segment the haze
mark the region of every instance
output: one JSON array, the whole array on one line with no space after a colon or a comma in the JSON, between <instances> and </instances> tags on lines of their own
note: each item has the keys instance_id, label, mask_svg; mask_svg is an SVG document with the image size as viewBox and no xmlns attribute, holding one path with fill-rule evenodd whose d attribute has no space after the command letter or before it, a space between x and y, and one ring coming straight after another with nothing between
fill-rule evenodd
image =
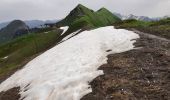
<instances>
[{"instance_id":1,"label":"haze","mask_svg":"<svg viewBox=\"0 0 170 100\"><path fill-rule=\"evenodd\" d=\"M41 20L56 19L61 19L65 17L77 4L82 4L86 6L95 10L100 9L98 8L104 7L110 10L110 11L119 13L127 15L130 14L132 14L140 16L159 17L167 15L170 15L170 0L1 0L0 3L0 22L8 21L16 19L27 20L37 19Z\"/></svg>"}]
</instances>

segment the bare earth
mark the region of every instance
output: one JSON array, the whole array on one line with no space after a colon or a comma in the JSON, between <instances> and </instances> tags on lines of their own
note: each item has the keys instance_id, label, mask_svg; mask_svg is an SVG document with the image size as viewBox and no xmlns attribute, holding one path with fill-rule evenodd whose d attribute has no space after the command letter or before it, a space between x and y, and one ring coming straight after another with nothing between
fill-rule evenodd
<instances>
[{"instance_id":1,"label":"bare earth","mask_svg":"<svg viewBox=\"0 0 170 100\"><path fill-rule=\"evenodd\" d=\"M102 65L99 69L104 71L104 75L98 77L90 83L92 87L93 91L93 92L83 97L81 100L170 100L170 41L166 39L158 38L160 37L151 36L147 34L143 34L142 32L136 31L140 36L141 38L136 41L135 46L138 47L142 47L139 49L137 49L118 54L113 54L108 56L108 63L104 65ZM6 92L0 93L0 100L19 100L20 96L18 93L19 93L19 88L14 88ZM106 51L109 52L110 50Z\"/></svg>"},{"instance_id":2,"label":"bare earth","mask_svg":"<svg viewBox=\"0 0 170 100\"><path fill-rule=\"evenodd\" d=\"M140 34L141 38L137 40L136 44L135 42L136 47L142 47L141 49L137 49L122 53L118 54L113 54L108 56L108 63L104 65L103 65L99 68L104 71L105 75L97 77L95 80L90 83L93 89L93 92L83 97L82 100L170 100L170 44L169 40L153 36L137 31L138 34Z\"/></svg>"}]
</instances>

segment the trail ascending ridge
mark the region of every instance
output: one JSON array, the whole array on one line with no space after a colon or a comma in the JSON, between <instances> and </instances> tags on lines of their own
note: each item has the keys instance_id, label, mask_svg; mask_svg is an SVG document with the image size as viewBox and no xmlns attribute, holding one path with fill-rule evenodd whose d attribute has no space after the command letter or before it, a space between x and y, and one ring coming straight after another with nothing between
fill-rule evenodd
<instances>
[{"instance_id":1,"label":"trail ascending ridge","mask_svg":"<svg viewBox=\"0 0 170 100\"><path fill-rule=\"evenodd\" d=\"M108 54L124 52L130 50L134 48L133 44L136 40L133 40L140 37L138 35L131 31L120 29L116 29L112 26L107 26L109 27L104 27L89 31L85 31L58 45L47 51L41 55L29 62L25 67L14 74L0 85L0 92L8 90L14 87L20 87L21 89L20 93L22 98L25 100L78 100L88 93L92 91L88 83L98 76L103 74L103 71L97 70L100 65L106 63ZM111 52L105 52L109 50Z\"/></svg>"}]
</instances>

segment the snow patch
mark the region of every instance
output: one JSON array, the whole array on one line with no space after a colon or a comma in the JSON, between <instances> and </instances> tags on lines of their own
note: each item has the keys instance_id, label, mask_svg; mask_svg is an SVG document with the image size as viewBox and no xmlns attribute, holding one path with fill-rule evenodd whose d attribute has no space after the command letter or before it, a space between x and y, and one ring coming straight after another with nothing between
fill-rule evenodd
<instances>
[{"instance_id":1,"label":"snow patch","mask_svg":"<svg viewBox=\"0 0 170 100\"><path fill-rule=\"evenodd\" d=\"M6 59L10 56L6 56L1 59Z\"/></svg>"},{"instance_id":2,"label":"snow patch","mask_svg":"<svg viewBox=\"0 0 170 100\"><path fill-rule=\"evenodd\" d=\"M78 30L77 31L70 34L61 40L64 41L65 41L76 35L77 33L81 31L81 30L82 29Z\"/></svg>"},{"instance_id":3,"label":"snow patch","mask_svg":"<svg viewBox=\"0 0 170 100\"><path fill-rule=\"evenodd\" d=\"M24 100L79 100L85 95L93 91L88 83L98 76L103 74L103 70L98 70L98 67L107 62L107 55L111 53L119 53L130 50L134 48L133 44L136 40L133 40L140 37L138 35L131 31L120 29L116 29L112 26L107 26L109 27L104 27L89 31L85 31L56 46L34 59L30 62L22 69L17 72L7 79L7 80L0 84L0 92L9 90L14 87L19 87L21 88L20 92L21 96ZM111 52L105 52L111 49Z\"/></svg>"},{"instance_id":4,"label":"snow patch","mask_svg":"<svg viewBox=\"0 0 170 100\"><path fill-rule=\"evenodd\" d=\"M47 34L48 33L52 31L46 31L48 32L43 32Z\"/></svg>"},{"instance_id":5,"label":"snow patch","mask_svg":"<svg viewBox=\"0 0 170 100\"><path fill-rule=\"evenodd\" d=\"M69 26L63 26L65 27L61 27L59 28L63 30L63 33L60 35L63 35L69 28Z\"/></svg>"}]
</instances>

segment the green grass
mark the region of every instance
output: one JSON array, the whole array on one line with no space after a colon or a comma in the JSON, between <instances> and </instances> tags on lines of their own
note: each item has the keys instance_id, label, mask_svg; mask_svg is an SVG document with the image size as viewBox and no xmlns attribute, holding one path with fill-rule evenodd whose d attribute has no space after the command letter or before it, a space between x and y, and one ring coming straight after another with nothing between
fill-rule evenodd
<instances>
[{"instance_id":1,"label":"green grass","mask_svg":"<svg viewBox=\"0 0 170 100\"><path fill-rule=\"evenodd\" d=\"M131 20L127 20L113 24L122 28L130 28L143 27L147 27L151 25L153 23L150 22L140 21L133 19L129 19Z\"/></svg>"},{"instance_id":2,"label":"green grass","mask_svg":"<svg viewBox=\"0 0 170 100\"><path fill-rule=\"evenodd\" d=\"M60 22L56 24L60 26L68 26L70 27L67 33L70 33L75 31L84 27L96 28L104 26L112 25L113 23L121 21L118 17L113 15L111 12L104 8L101 9L96 12L95 12L92 10L80 4L81 5L79 5L74 9L73 9L67 17Z\"/></svg>"},{"instance_id":3,"label":"green grass","mask_svg":"<svg viewBox=\"0 0 170 100\"><path fill-rule=\"evenodd\" d=\"M101 21L99 22L103 24L100 24L104 26L113 24L113 23L121 21L117 16L113 15L110 11L105 8L102 8L96 12L97 18Z\"/></svg>"},{"instance_id":4,"label":"green grass","mask_svg":"<svg viewBox=\"0 0 170 100\"><path fill-rule=\"evenodd\" d=\"M55 31L51 31L47 33L34 33L20 37L9 42L0 46L0 76L5 74L6 73L19 67L24 61L28 59L34 55L35 55L46 50L57 43L58 39L59 39L60 33L58 33ZM6 59L2 59L7 56L9 57Z\"/></svg>"},{"instance_id":5,"label":"green grass","mask_svg":"<svg viewBox=\"0 0 170 100\"><path fill-rule=\"evenodd\" d=\"M125 28L127 29L134 28L143 32L145 32L149 33L163 37L170 39L170 18L166 18L168 19L163 19L159 21L147 22L135 20L127 20L117 23L114 24L114 26L116 26L118 28Z\"/></svg>"}]
</instances>

